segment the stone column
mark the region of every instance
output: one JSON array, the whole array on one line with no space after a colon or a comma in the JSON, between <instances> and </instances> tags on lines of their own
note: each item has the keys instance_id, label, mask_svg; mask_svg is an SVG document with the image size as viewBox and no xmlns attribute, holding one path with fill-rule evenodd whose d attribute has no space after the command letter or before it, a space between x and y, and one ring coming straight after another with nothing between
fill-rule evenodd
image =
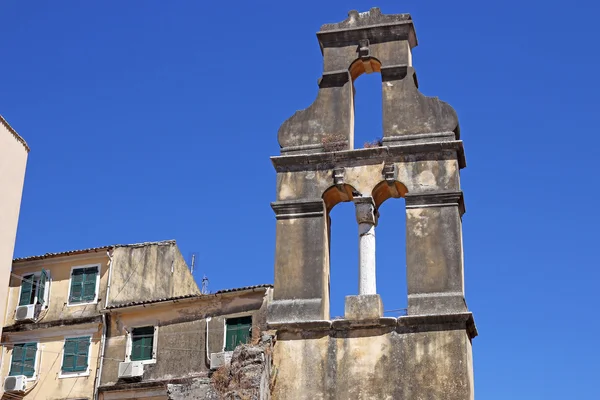
<instances>
[{"instance_id":1,"label":"stone column","mask_svg":"<svg viewBox=\"0 0 600 400\"><path fill-rule=\"evenodd\" d=\"M407 265L408 315L463 313L467 311L464 295L463 282L462 225L461 217L464 212L463 192L435 192L420 194L406 194L406 251Z\"/></svg>"},{"instance_id":2,"label":"stone column","mask_svg":"<svg viewBox=\"0 0 600 400\"><path fill-rule=\"evenodd\" d=\"M377 211L372 197L362 197L354 199L356 210L356 215L359 231L359 295L369 295L376 294L376 255L375 228L377 224Z\"/></svg>"},{"instance_id":3,"label":"stone column","mask_svg":"<svg viewBox=\"0 0 600 400\"><path fill-rule=\"evenodd\" d=\"M359 295L355 296L346 296L345 303L345 319L356 320L374 319L382 317L383 313L383 307L380 296L376 292L375 230L378 220L378 214L372 197L362 197L353 199L356 209L356 215L359 231Z\"/></svg>"}]
</instances>

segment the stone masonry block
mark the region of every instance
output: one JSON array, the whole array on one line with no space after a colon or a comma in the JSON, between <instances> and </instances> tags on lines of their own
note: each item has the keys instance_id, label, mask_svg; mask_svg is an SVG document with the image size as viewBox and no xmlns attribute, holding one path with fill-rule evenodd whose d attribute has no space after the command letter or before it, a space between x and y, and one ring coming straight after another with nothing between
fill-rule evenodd
<instances>
[{"instance_id":1,"label":"stone masonry block","mask_svg":"<svg viewBox=\"0 0 600 400\"><path fill-rule=\"evenodd\" d=\"M381 318L383 315L383 306L381 298L377 293L373 295L364 295L346 296L345 301L345 319L351 320L372 319Z\"/></svg>"}]
</instances>

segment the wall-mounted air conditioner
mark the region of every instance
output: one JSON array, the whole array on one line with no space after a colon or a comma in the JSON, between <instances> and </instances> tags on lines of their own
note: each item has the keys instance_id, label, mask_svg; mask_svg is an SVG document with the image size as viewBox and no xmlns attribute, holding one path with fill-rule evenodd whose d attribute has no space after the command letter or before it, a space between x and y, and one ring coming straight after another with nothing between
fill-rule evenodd
<instances>
[{"instance_id":1,"label":"wall-mounted air conditioner","mask_svg":"<svg viewBox=\"0 0 600 400\"><path fill-rule=\"evenodd\" d=\"M16 376L9 376L5 378L4 385L4 392L24 392L26 389L26 383L27 377L23 375L18 375Z\"/></svg>"},{"instance_id":2,"label":"wall-mounted air conditioner","mask_svg":"<svg viewBox=\"0 0 600 400\"><path fill-rule=\"evenodd\" d=\"M232 356L233 352L231 351L225 351L227 352L211 353L210 362L210 368L212 369L216 369L224 365L228 365L231 361Z\"/></svg>"},{"instance_id":3,"label":"wall-mounted air conditioner","mask_svg":"<svg viewBox=\"0 0 600 400\"><path fill-rule=\"evenodd\" d=\"M18 306L16 310L15 319L17 321L19 321L34 320L36 315L36 305L34 304L29 304L31 305L26 305Z\"/></svg>"},{"instance_id":4,"label":"wall-mounted air conditioner","mask_svg":"<svg viewBox=\"0 0 600 400\"><path fill-rule=\"evenodd\" d=\"M144 370L142 361L131 361L129 362L120 362L118 370L118 378L127 378L142 377Z\"/></svg>"}]
</instances>

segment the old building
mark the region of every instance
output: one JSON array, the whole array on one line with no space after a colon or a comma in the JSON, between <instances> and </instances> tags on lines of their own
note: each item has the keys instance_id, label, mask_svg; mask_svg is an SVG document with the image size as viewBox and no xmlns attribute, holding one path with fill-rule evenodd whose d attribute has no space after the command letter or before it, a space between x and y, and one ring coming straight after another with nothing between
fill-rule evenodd
<instances>
[{"instance_id":1,"label":"old building","mask_svg":"<svg viewBox=\"0 0 600 400\"><path fill-rule=\"evenodd\" d=\"M281 125L278 133L281 155L271 158L277 173L277 197L272 206L276 216L276 249L274 299L268 306L267 324L278 332L272 361L278 373L272 395L275 400L420 399L466 400L474 397L471 341L477 332L464 298L462 219L465 210L459 172L466 164L457 115L446 102L420 94L411 51L418 44L412 20L409 14L387 15L374 8L362 14L351 10L347 19L339 23L323 25L317 36L323 56L323 71L316 100L307 109L297 112ZM408 291L408 315L397 318L384 318L375 280L375 235L381 203L403 197L406 205L406 268ZM359 261L357 268L357 294L346 298L344 319L329 320L329 213L339 202L353 202L356 208ZM383 96L383 131L380 146L367 148L355 148L353 139L354 79L365 73L380 73ZM404 268L404 260L398 260L397 268Z\"/></svg>"},{"instance_id":2,"label":"old building","mask_svg":"<svg viewBox=\"0 0 600 400\"><path fill-rule=\"evenodd\" d=\"M0 299L6 299L8 288L8 282L10 274L16 235L27 160L29 151L29 147L25 141L8 123L0 114L0 243ZM0 301L0 316L5 314L5 301Z\"/></svg>"},{"instance_id":3,"label":"old building","mask_svg":"<svg viewBox=\"0 0 600 400\"><path fill-rule=\"evenodd\" d=\"M211 294L172 297L155 301L136 301L110 306L105 311L107 322L106 341L100 376L99 398L104 400L119 399L218 399L218 392L210 383L209 372L228 363L235 348L239 345L258 340L265 325L265 310L272 291L270 284L221 291Z\"/></svg>"},{"instance_id":4,"label":"old building","mask_svg":"<svg viewBox=\"0 0 600 400\"><path fill-rule=\"evenodd\" d=\"M164 298L199 294L199 290L174 240L148 243L108 246L15 259L10 281L2 341L4 354L1 372L5 399L17 395L24 398L73 399L92 399L98 382L97 376L98 363L104 344L104 310L114 305L143 299L149 301Z\"/></svg>"}]
</instances>

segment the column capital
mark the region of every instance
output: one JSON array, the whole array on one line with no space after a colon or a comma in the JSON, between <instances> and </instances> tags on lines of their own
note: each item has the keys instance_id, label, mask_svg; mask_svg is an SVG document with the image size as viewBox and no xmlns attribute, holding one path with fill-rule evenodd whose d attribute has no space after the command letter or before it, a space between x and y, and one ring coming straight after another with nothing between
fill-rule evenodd
<instances>
[{"instance_id":1,"label":"column capital","mask_svg":"<svg viewBox=\"0 0 600 400\"><path fill-rule=\"evenodd\" d=\"M365 223L370 224L376 226L378 222L378 218L379 214L375 206L375 203L373 198L369 196L363 197L356 197L353 199L356 209L356 216L358 224Z\"/></svg>"},{"instance_id":2,"label":"column capital","mask_svg":"<svg viewBox=\"0 0 600 400\"><path fill-rule=\"evenodd\" d=\"M425 193L411 194L409 193L405 195L406 209L415 208L433 207L458 206L461 217L465 212L465 207L463 193L462 191L441 191L439 192Z\"/></svg>"},{"instance_id":3,"label":"column capital","mask_svg":"<svg viewBox=\"0 0 600 400\"><path fill-rule=\"evenodd\" d=\"M322 199L303 199L299 200L291 200L272 202L271 206L275 213L277 220L286 219L302 218L323 217L325 209L324 203Z\"/></svg>"}]
</instances>

